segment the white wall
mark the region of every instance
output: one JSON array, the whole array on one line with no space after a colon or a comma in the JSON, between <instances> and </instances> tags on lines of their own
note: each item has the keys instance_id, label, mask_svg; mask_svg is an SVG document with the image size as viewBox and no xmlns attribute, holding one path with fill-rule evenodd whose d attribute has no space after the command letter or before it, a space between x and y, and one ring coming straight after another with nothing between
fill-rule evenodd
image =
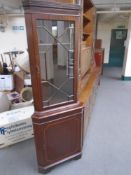
<instances>
[{"instance_id":1,"label":"white wall","mask_svg":"<svg viewBox=\"0 0 131 175\"><path fill-rule=\"evenodd\" d=\"M126 42L125 47L125 51L124 64L122 74L124 77L131 77L131 15L129 18L128 29L128 33Z\"/></svg>"},{"instance_id":2,"label":"white wall","mask_svg":"<svg viewBox=\"0 0 131 175\"><path fill-rule=\"evenodd\" d=\"M8 17L8 25L6 29L5 28L5 32L0 32L0 53L8 51L17 50L23 50L27 49L27 43L26 34L25 21L24 16L22 17ZM12 27L14 26L24 26L24 30L20 30L14 31Z\"/></svg>"},{"instance_id":3,"label":"white wall","mask_svg":"<svg viewBox=\"0 0 131 175\"><path fill-rule=\"evenodd\" d=\"M103 18L102 18L98 20L97 33L97 39L102 39L102 47L105 48L105 52L104 63L108 63L109 61L110 46L111 38L111 30L113 29L117 29L119 25L120 26L125 26L126 30L128 27L128 19L120 19L119 15L118 17L114 16L114 18L112 14L112 16L108 16L107 19L104 13L103 15Z\"/></svg>"}]
</instances>

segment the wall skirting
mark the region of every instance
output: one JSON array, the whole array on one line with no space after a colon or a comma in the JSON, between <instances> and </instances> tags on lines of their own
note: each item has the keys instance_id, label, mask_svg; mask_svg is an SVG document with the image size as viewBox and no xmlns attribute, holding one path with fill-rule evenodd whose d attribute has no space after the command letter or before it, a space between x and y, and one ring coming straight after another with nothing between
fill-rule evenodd
<instances>
[{"instance_id":1,"label":"wall skirting","mask_svg":"<svg viewBox=\"0 0 131 175\"><path fill-rule=\"evenodd\" d=\"M121 79L125 81L131 81L131 75L130 77L128 76L122 76Z\"/></svg>"},{"instance_id":2,"label":"wall skirting","mask_svg":"<svg viewBox=\"0 0 131 175\"><path fill-rule=\"evenodd\" d=\"M109 67L109 63L104 63L103 66L105 67Z\"/></svg>"},{"instance_id":3,"label":"wall skirting","mask_svg":"<svg viewBox=\"0 0 131 175\"><path fill-rule=\"evenodd\" d=\"M115 66L108 63L104 63L103 66L106 67L122 67L120 66Z\"/></svg>"}]
</instances>

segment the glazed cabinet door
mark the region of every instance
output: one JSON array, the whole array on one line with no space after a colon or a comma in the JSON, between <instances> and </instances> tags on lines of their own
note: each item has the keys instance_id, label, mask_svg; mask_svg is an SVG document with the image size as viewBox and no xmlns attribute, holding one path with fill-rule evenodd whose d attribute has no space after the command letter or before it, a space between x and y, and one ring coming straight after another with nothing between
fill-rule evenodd
<instances>
[{"instance_id":1,"label":"glazed cabinet door","mask_svg":"<svg viewBox=\"0 0 131 175\"><path fill-rule=\"evenodd\" d=\"M32 71L32 75L34 75L33 82L35 88L34 90L34 99L36 103L36 107L40 110L50 109L50 108L59 106L76 102L77 98L77 74L78 70L77 66L78 54L78 23L77 17L71 16L49 15L33 14L32 16L33 50L34 54L31 59L32 67L33 65Z\"/></svg>"}]
</instances>

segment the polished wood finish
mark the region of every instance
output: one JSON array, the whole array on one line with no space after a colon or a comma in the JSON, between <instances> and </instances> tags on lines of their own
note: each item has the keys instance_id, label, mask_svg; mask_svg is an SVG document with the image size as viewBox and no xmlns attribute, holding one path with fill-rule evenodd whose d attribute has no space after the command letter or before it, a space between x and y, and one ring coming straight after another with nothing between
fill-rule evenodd
<instances>
[{"instance_id":1,"label":"polished wood finish","mask_svg":"<svg viewBox=\"0 0 131 175\"><path fill-rule=\"evenodd\" d=\"M101 69L101 73L103 73L103 69L104 59L104 49L100 48L102 49L95 49L95 58L96 66L100 68Z\"/></svg>"},{"instance_id":2,"label":"polished wood finish","mask_svg":"<svg viewBox=\"0 0 131 175\"><path fill-rule=\"evenodd\" d=\"M63 2L59 3L55 1L57 0L53 0L49 2L50 1L42 0L38 1L34 0L25 0L23 1L24 9L27 10L33 10L35 9L39 11L42 9L42 11L47 9L47 11L48 13L48 10L53 9L54 9L54 13L55 12L55 8L57 8L56 10L57 12L57 9L68 10L80 10L80 5L76 4L67 3ZM69 15L71 13L70 11Z\"/></svg>"},{"instance_id":3,"label":"polished wood finish","mask_svg":"<svg viewBox=\"0 0 131 175\"><path fill-rule=\"evenodd\" d=\"M95 52L95 56L96 66L98 67L102 67L103 66L104 58L104 49L96 49Z\"/></svg>"},{"instance_id":4,"label":"polished wood finish","mask_svg":"<svg viewBox=\"0 0 131 175\"><path fill-rule=\"evenodd\" d=\"M38 167L40 172L47 172L55 166L68 160L81 158L83 144L89 117L91 113L95 99L97 89L100 75L100 67L96 68L93 59L93 41L94 43L93 33L94 31L92 27L94 24L92 14L94 14L94 8L92 2L89 0L66 0L48 0L50 1L42 0L39 1L35 0L25 0L23 3L25 11L25 16L27 29L28 43L29 54L30 60L32 80L33 92L34 100L35 112L32 118L33 122L35 138L36 150L38 163ZM75 39L74 46L75 50L74 55L74 87L73 85L74 93L74 98L71 102L63 103L45 108L43 107L42 98L41 81L40 64L40 60L38 43L38 39L36 27L36 19L68 21L73 21L75 24ZM91 60L90 67L86 61L86 57ZM88 56L87 51L90 50L90 56ZM84 53L82 49L85 49L85 55ZM84 40L83 42L82 36L84 36ZM89 37L91 38L89 42ZM91 13L87 11L91 11Z\"/></svg>"},{"instance_id":5,"label":"polished wood finish","mask_svg":"<svg viewBox=\"0 0 131 175\"><path fill-rule=\"evenodd\" d=\"M40 74L39 65L40 63L39 58L38 60L36 56L35 58L36 53L35 46L36 39L34 37L34 31L32 21L32 15L27 13L25 15L26 24L27 28L26 27L27 33L28 47L30 62L31 75L33 91L34 104L35 108L36 111L40 111L42 108L42 103L39 102L42 101L41 91L40 86Z\"/></svg>"},{"instance_id":6,"label":"polished wood finish","mask_svg":"<svg viewBox=\"0 0 131 175\"><path fill-rule=\"evenodd\" d=\"M96 66L100 68L101 69L101 73L103 73L103 69L104 59L104 54L105 50L106 49L102 48L102 40L101 39L97 39L96 41L95 39L95 50L94 54L95 56L95 60Z\"/></svg>"},{"instance_id":7,"label":"polished wood finish","mask_svg":"<svg viewBox=\"0 0 131 175\"><path fill-rule=\"evenodd\" d=\"M41 111L43 110L42 99L41 80L40 71L40 64L38 42L37 36L37 32L35 27L36 25L35 23L36 19L56 19L70 21L70 20L75 22L75 36L79 36L79 30L80 32L79 23L79 19L78 17L70 16L48 15L43 15L38 13L38 14L31 15L29 14L26 15L26 22L27 26L32 26L32 29L34 31L30 31L31 29L30 27L27 27L27 33L30 33L28 37L29 56L31 57L30 61L32 76L33 89L35 106L36 111ZM77 71L78 63L78 48L79 38L77 37L75 37L75 49L74 72L75 77L74 80L74 92L75 96L74 101L75 103L77 100L77 85L78 69ZM53 107L57 107L60 105L57 105ZM31 20L31 24L30 22ZM66 103L65 104L66 106Z\"/></svg>"},{"instance_id":8,"label":"polished wood finish","mask_svg":"<svg viewBox=\"0 0 131 175\"><path fill-rule=\"evenodd\" d=\"M38 164L45 170L57 164L62 161L68 157L74 157L77 155L81 154L82 146L82 131L83 125L82 127L83 119L82 107L78 105L77 105L71 109L67 110L68 106L67 107L65 111L64 110L62 111L60 107L59 111L57 108L57 113L51 112L47 115L43 115L42 117L37 117L38 113L37 115L35 114L33 118L34 131L35 137L36 147L38 160ZM43 153L45 155L42 155L42 151Z\"/></svg>"},{"instance_id":9,"label":"polished wood finish","mask_svg":"<svg viewBox=\"0 0 131 175\"><path fill-rule=\"evenodd\" d=\"M86 45L89 47L92 47L94 44L95 34L94 36L95 32L95 22L96 18L95 15L96 17L95 12L95 7L91 5L89 6L85 5L84 7L83 20L83 41L86 41ZM85 2L87 1L84 2L86 3L89 1Z\"/></svg>"},{"instance_id":10,"label":"polished wood finish","mask_svg":"<svg viewBox=\"0 0 131 175\"><path fill-rule=\"evenodd\" d=\"M80 62L80 71L79 88L79 94L81 94L81 93L85 87L89 79L92 67L94 63L94 48L95 30L95 8L92 2L93 1L88 1L84 0L83 3L83 10L81 14L81 22L83 25L82 24L81 29L83 37L83 41L81 43L81 48L80 53L81 51Z\"/></svg>"},{"instance_id":11,"label":"polished wood finish","mask_svg":"<svg viewBox=\"0 0 131 175\"><path fill-rule=\"evenodd\" d=\"M95 42L95 49L101 49L102 47L102 40L100 39L96 39Z\"/></svg>"},{"instance_id":12,"label":"polished wood finish","mask_svg":"<svg viewBox=\"0 0 131 175\"><path fill-rule=\"evenodd\" d=\"M81 93L79 99L79 100L83 105L84 109L83 107L84 111L84 137L85 137L87 130L89 122L89 121L91 114L95 101L96 94L98 85L99 85L100 79L100 68L95 68L95 70L94 68L90 74L87 85L86 85L84 89Z\"/></svg>"}]
</instances>

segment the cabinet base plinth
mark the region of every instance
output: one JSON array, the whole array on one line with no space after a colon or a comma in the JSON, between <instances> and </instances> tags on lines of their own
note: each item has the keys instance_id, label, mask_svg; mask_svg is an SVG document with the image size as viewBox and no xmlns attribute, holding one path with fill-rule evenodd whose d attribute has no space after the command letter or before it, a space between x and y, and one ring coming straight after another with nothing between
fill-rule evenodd
<instances>
[{"instance_id":1,"label":"cabinet base plinth","mask_svg":"<svg viewBox=\"0 0 131 175\"><path fill-rule=\"evenodd\" d=\"M43 167L38 165L38 169L39 173L41 173L44 174L42 173L46 174L53 170L55 167L56 169L56 166L60 165L68 161L72 161L81 159L82 155L82 153L81 153L79 154L78 154L74 156L67 158L66 159L56 163L47 167Z\"/></svg>"}]
</instances>

